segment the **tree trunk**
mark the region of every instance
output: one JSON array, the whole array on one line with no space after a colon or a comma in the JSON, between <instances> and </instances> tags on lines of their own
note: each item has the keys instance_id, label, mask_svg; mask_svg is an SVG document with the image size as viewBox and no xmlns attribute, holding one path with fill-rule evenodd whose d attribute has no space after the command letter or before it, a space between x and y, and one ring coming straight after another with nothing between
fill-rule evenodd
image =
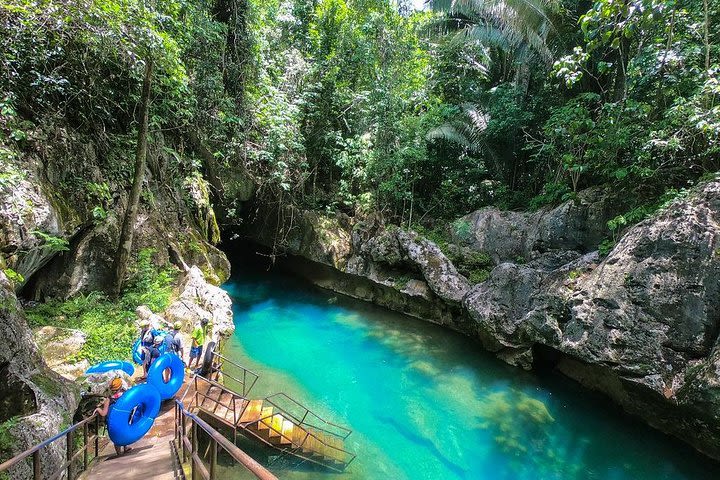
<instances>
[{"instance_id":1,"label":"tree trunk","mask_svg":"<svg viewBox=\"0 0 720 480\"><path fill-rule=\"evenodd\" d=\"M115 273L111 293L114 297L118 297L122 288L132 247L134 228L138 210L141 190L146 167L147 145L148 115L153 65L153 61L150 57L146 62L140 104L140 125L138 136L135 159L135 169L133 182L122 226L118 249L115 257L114 268Z\"/></svg>"},{"instance_id":2,"label":"tree trunk","mask_svg":"<svg viewBox=\"0 0 720 480\"><path fill-rule=\"evenodd\" d=\"M212 188L212 200L215 205L220 205L224 190L224 188L219 176L217 160L213 154L204 144L195 132L191 128L186 132L194 150L202 157L206 176Z\"/></svg>"},{"instance_id":3,"label":"tree trunk","mask_svg":"<svg viewBox=\"0 0 720 480\"><path fill-rule=\"evenodd\" d=\"M627 75L626 70L629 58L630 40L624 34L620 42L620 46L618 54L618 65L616 73L613 96L613 101L620 101L625 99L626 93L626 89Z\"/></svg>"},{"instance_id":4,"label":"tree trunk","mask_svg":"<svg viewBox=\"0 0 720 480\"><path fill-rule=\"evenodd\" d=\"M708 0L704 0L704 29L705 63L705 67L706 73L710 68L710 54L709 31L709 9Z\"/></svg>"}]
</instances>

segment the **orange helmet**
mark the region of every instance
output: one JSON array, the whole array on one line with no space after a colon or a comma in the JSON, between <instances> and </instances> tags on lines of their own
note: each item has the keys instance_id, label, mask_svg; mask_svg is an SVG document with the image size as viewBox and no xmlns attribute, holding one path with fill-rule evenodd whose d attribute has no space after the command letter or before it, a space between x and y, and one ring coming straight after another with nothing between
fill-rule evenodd
<instances>
[{"instance_id":1,"label":"orange helmet","mask_svg":"<svg viewBox=\"0 0 720 480\"><path fill-rule=\"evenodd\" d=\"M120 390L122 387L122 382L121 378L117 377L111 381L110 385L110 389L114 392Z\"/></svg>"}]
</instances>

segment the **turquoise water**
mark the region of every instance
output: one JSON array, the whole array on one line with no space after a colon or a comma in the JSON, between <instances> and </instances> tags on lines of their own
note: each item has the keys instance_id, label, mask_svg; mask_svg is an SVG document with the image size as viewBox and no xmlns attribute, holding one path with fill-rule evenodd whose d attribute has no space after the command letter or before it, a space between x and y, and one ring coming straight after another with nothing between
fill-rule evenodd
<instances>
[{"instance_id":1,"label":"turquoise water","mask_svg":"<svg viewBox=\"0 0 720 480\"><path fill-rule=\"evenodd\" d=\"M301 479L587 479L717 479L718 467L683 445L619 413L614 407L556 375L535 375L505 365L481 350L475 342L446 329L360 302L323 292L291 277L272 273L247 271L235 276L224 286L234 300L236 333L226 346L227 356L260 374L252 398L282 391L297 399L327 419L353 429L344 447L359 455L344 475L283 469L280 478ZM248 478L238 469L224 471L223 478ZM236 272L245 266L235 265Z\"/></svg>"}]
</instances>

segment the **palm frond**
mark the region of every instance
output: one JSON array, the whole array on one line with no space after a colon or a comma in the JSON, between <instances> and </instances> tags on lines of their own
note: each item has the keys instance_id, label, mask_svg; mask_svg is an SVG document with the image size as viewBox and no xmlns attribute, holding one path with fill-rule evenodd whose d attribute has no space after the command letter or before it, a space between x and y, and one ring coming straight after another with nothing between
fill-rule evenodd
<instances>
[{"instance_id":1,"label":"palm frond","mask_svg":"<svg viewBox=\"0 0 720 480\"><path fill-rule=\"evenodd\" d=\"M430 141L441 140L457 144L465 148L471 148L471 143L466 136L459 131L453 125L446 123L430 130L426 135L426 140Z\"/></svg>"}]
</instances>

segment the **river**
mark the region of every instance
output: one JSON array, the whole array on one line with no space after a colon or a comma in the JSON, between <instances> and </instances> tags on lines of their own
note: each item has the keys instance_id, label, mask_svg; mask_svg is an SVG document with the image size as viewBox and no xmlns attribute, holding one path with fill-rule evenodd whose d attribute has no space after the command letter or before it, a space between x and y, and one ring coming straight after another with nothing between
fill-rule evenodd
<instances>
[{"instance_id":1,"label":"river","mask_svg":"<svg viewBox=\"0 0 720 480\"><path fill-rule=\"evenodd\" d=\"M344 446L358 456L342 476L304 469L278 469L277 464L271 465L283 479L573 479L706 479L716 475L718 466L687 447L625 415L605 399L582 389L570 380L553 373L534 374L510 367L483 351L476 342L444 328L345 297L322 291L290 275L266 271L241 262L234 265L235 275L223 286L233 299L236 333L225 346L226 356L261 375L251 395L255 398L283 391L327 419L353 429ZM221 478L249 478L240 467L225 467Z\"/></svg>"}]
</instances>

